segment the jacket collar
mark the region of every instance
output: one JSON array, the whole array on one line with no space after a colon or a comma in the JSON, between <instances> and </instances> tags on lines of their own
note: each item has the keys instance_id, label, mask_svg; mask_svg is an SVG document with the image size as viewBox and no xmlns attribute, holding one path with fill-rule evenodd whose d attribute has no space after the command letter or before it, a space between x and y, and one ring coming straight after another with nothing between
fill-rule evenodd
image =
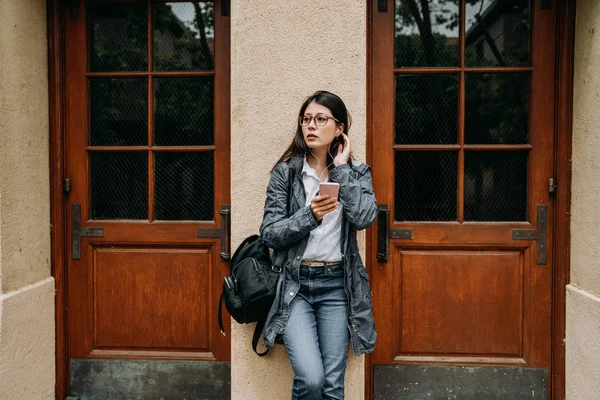
<instances>
[{"instance_id":1,"label":"jacket collar","mask_svg":"<svg viewBox=\"0 0 600 400\"><path fill-rule=\"evenodd\" d=\"M303 168L304 158L305 157L297 155L292 157L291 157L289 161L288 162L290 166L291 167L295 170L296 176L301 177Z\"/></svg>"}]
</instances>

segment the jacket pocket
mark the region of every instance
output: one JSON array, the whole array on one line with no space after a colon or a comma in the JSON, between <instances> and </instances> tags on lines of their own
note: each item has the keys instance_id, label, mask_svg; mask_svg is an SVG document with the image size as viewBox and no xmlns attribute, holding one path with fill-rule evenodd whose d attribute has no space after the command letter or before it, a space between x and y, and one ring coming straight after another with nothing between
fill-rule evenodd
<instances>
[{"instance_id":1,"label":"jacket pocket","mask_svg":"<svg viewBox=\"0 0 600 400\"><path fill-rule=\"evenodd\" d=\"M356 263L353 276L353 286L352 301L353 317L356 328L356 333L365 352L371 352L374 347L377 335L376 330L375 323L372 312L372 298L367 270L361 263Z\"/></svg>"},{"instance_id":2,"label":"jacket pocket","mask_svg":"<svg viewBox=\"0 0 600 400\"><path fill-rule=\"evenodd\" d=\"M358 294L356 301L364 301L368 303L370 309L372 301L372 296L370 288L368 272L364 266L359 264L357 266L358 278L355 282L355 294Z\"/></svg>"}]
</instances>

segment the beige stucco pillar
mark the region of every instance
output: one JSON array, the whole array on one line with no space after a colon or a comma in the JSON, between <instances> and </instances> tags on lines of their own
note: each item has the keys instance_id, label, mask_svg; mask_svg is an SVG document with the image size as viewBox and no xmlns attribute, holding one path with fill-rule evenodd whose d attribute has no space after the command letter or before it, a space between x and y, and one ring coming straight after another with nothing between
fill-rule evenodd
<instances>
[{"instance_id":1,"label":"beige stucco pillar","mask_svg":"<svg viewBox=\"0 0 600 400\"><path fill-rule=\"evenodd\" d=\"M577 0L576 20L574 81L573 129L571 231L571 269L570 284L567 288L566 377L567 400L592 400L600 397L600 209L597 202L600 197L600 115L598 111L600 104L600 3L596 0Z\"/></svg>"},{"instance_id":2,"label":"beige stucco pillar","mask_svg":"<svg viewBox=\"0 0 600 400\"><path fill-rule=\"evenodd\" d=\"M247 235L258 232L262 216L266 188L270 170L291 141L298 111L304 98L316 90L323 89L336 93L345 101L353 117L353 125L350 132L353 150L359 159L365 160L366 126L366 2L361 0L306 0L299 2L263 0L248 0L231 2L231 159L232 245L234 249ZM284 348L278 345L267 357L261 358L254 354L251 347L253 326L241 326L232 321L232 400L289 399L293 373ZM346 399L363 399L364 357L355 357L350 353L346 379Z\"/></svg>"},{"instance_id":3,"label":"beige stucco pillar","mask_svg":"<svg viewBox=\"0 0 600 400\"><path fill-rule=\"evenodd\" d=\"M1 0L0 5L0 399L53 399L55 382L55 357L54 281L50 276L50 251L48 91L46 4L44 0Z\"/></svg>"}]
</instances>

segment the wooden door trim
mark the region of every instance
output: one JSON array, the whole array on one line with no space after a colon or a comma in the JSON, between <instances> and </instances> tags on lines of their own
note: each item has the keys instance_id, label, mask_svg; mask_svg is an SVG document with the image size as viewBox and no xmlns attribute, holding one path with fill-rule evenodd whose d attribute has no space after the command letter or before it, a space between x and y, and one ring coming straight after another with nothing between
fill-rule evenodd
<instances>
[{"instance_id":1,"label":"wooden door trim","mask_svg":"<svg viewBox=\"0 0 600 400\"><path fill-rule=\"evenodd\" d=\"M557 190L554 203L553 227L554 259L553 265L552 338L552 383L549 389L552 399L561 400L565 398L565 352L564 339L566 335L566 287L569 283L570 269L570 236L571 180L572 170L571 166L572 142L574 52L576 1L559 0L554 4L558 9L556 55L557 59L555 113L556 122L555 137L555 160L554 171L557 182ZM374 103L372 82L374 76L372 56L374 7L376 3L374 0L367 1L367 102L366 106L367 114L367 145L366 151L367 162L371 164L373 157L373 107ZM365 359L364 382L365 380L364 396L365 400L372 399L374 395L372 385L372 368L371 355L367 354ZM377 229L369 229L366 245L367 259L372 261L373 239Z\"/></svg>"},{"instance_id":2,"label":"wooden door trim","mask_svg":"<svg viewBox=\"0 0 600 400\"><path fill-rule=\"evenodd\" d=\"M555 172L557 187L554 211L554 244L553 299L552 368L553 372L551 393L553 399L564 399L566 382L565 373L565 349L564 340L566 336L566 287L569 283L570 269L570 236L571 184L572 170L571 166L572 146L573 92L576 0L559 0L556 5L558 9L557 56L556 95Z\"/></svg>"},{"instance_id":3,"label":"wooden door trim","mask_svg":"<svg viewBox=\"0 0 600 400\"><path fill-rule=\"evenodd\" d=\"M367 0L366 5L366 40L365 44L366 58L366 147L366 162L370 165L372 158L372 146L371 137L373 132L372 128L373 98L372 89L373 65L372 60L373 54L372 50L373 36L372 28L373 22L373 14L374 0ZM365 354L363 377L364 385L363 392L365 400L373 399L372 386L372 376L371 353ZM373 260L372 253L378 251L372 246L373 240L373 234L376 229L368 228L365 235L365 261ZM365 264L370 272L370 261Z\"/></svg>"},{"instance_id":4,"label":"wooden door trim","mask_svg":"<svg viewBox=\"0 0 600 400\"><path fill-rule=\"evenodd\" d=\"M61 400L65 398L68 379L67 373L66 344L66 273L65 269L66 221L65 198L63 194L64 166L64 102L65 98L64 83L64 33L63 8L60 0L47 0L48 63L49 93L50 183L51 237L51 274L55 280L55 398Z\"/></svg>"}]
</instances>

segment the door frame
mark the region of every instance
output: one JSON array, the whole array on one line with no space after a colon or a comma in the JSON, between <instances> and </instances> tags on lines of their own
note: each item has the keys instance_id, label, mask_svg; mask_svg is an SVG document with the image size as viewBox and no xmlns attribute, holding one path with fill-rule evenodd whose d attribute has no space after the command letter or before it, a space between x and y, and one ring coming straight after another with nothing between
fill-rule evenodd
<instances>
[{"instance_id":1,"label":"door frame","mask_svg":"<svg viewBox=\"0 0 600 400\"><path fill-rule=\"evenodd\" d=\"M552 280L552 374L549 390L551 399L562 400L565 396L565 350L564 341L566 334L566 288L570 280L570 219L572 134L574 49L576 0L556 0L552 5L558 8L557 17L556 63L555 128L554 136L555 150L554 176L557 183L554 205L553 226L554 258ZM367 38L366 42L367 68L367 146L366 150L367 160L370 164L374 156L372 152L373 129L372 122L374 100L372 83L374 76L371 48L374 40L372 23L374 8L380 1L367 0ZM364 393L365 400L374 399L371 355L367 353L365 362L364 379L365 384ZM376 250L372 244L377 233L376 229L370 228L366 236L367 260ZM389 6L392 0L384 0Z\"/></svg>"},{"instance_id":2,"label":"door frame","mask_svg":"<svg viewBox=\"0 0 600 400\"><path fill-rule=\"evenodd\" d=\"M63 6L61 0L47 0L48 58L49 88L50 172L51 232L51 274L55 280L55 398L62 400L66 397L68 378L67 373L66 319L67 293L65 260L66 250L66 200L63 187L65 163L64 142L65 100L64 35Z\"/></svg>"},{"instance_id":3,"label":"door frame","mask_svg":"<svg viewBox=\"0 0 600 400\"><path fill-rule=\"evenodd\" d=\"M46 0L48 53L48 89L49 111L50 213L51 235L51 275L55 280L55 399L64 400L67 395L69 385L67 347L67 251L69 222L67 220L67 198L64 194L64 183L66 162L65 145L65 107L66 101L65 78L65 27L64 14L68 3L61 0ZM224 42L224 46L230 46L230 38L226 37ZM229 102L224 109L230 115ZM229 130L229 123L225 129ZM230 75L229 68L226 73Z\"/></svg>"}]
</instances>

